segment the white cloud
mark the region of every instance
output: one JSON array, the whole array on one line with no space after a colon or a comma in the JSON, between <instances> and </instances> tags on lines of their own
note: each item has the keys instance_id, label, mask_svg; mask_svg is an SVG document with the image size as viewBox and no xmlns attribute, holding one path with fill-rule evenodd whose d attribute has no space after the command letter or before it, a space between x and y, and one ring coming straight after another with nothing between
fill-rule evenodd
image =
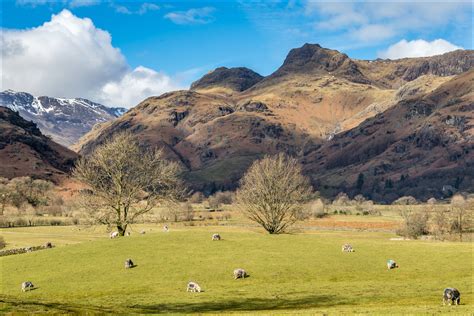
<instances>
[{"instance_id":1,"label":"white cloud","mask_svg":"<svg viewBox=\"0 0 474 316\"><path fill-rule=\"evenodd\" d=\"M160 6L157 5L153 3L143 3L138 9L134 11L129 9L127 6L111 4L112 7L114 7L116 12L124 14L136 14L141 15L145 14L150 11L155 11L160 9Z\"/></svg>"},{"instance_id":2,"label":"white cloud","mask_svg":"<svg viewBox=\"0 0 474 316\"><path fill-rule=\"evenodd\" d=\"M394 59L398 59L408 57L421 57L437 55L456 50L464 48L455 45L443 39L437 39L430 42L421 39L409 41L404 39L390 46L384 51L378 52L378 57L383 58Z\"/></svg>"},{"instance_id":3,"label":"white cloud","mask_svg":"<svg viewBox=\"0 0 474 316\"><path fill-rule=\"evenodd\" d=\"M351 41L355 44L376 44L411 32L422 33L428 33L439 28L464 25L472 28L472 18L470 14L472 7L471 1L438 1L434 2L428 1L377 1L367 2L325 1L307 0L304 12L306 17L315 19L316 32L320 30L338 32L338 37L345 42Z\"/></svg>"},{"instance_id":4,"label":"white cloud","mask_svg":"<svg viewBox=\"0 0 474 316\"><path fill-rule=\"evenodd\" d=\"M168 13L164 17L168 19L177 24L206 24L211 22L215 19L212 14L216 9L212 7L204 7L202 8L198 8L190 9L186 11L177 11Z\"/></svg>"},{"instance_id":5,"label":"white cloud","mask_svg":"<svg viewBox=\"0 0 474 316\"><path fill-rule=\"evenodd\" d=\"M113 106L133 106L147 96L146 93L157 94L177 88L172 79L165 75L143 67L138 67L132 70L120 50L112 45L110 34L103 30L96 28L90 19L77 17L68 10L64 10L58 14L52 16L51 20L38 27L24 30L14 30L2 29L0 37L2 58L2 66L0 73L2 80L1 90L10 89L30 92L36 95L46 95L60 97L84 97ZM128 92L112 89L116 86L120 86Z\"/></svg>"},{"instance_id":6,"label":"white cloud","mask_svg":"<svg viewBox=\"0 0 474 316\"><path fill-rule=\"evenodd\" d=\"M103 86L102 90L103 102L107 104L120 104L122 103L135 105L139 102L148 97L154 95L159 95L167 91L180 89L179 85L173 81L173 79L166 75L145 67L140 66L129 72L118 81L112 81Z\"/></svg>"}]
</instances>

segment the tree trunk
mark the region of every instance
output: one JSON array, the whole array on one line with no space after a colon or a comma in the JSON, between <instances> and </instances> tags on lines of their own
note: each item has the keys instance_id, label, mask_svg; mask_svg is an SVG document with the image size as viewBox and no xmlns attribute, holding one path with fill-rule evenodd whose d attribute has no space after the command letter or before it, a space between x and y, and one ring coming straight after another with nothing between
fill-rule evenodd
<instances>
[{"instance_id":1,"label":"tree trunk","mask_svg":"<svg viewBox=\"0 0 474 316\"><path fill-rule=\"evenodd\" d=\"M127 225L117 225L117 229L119 234L119 236L124 236L126 231Z\"/></svg>"}]
</instances>

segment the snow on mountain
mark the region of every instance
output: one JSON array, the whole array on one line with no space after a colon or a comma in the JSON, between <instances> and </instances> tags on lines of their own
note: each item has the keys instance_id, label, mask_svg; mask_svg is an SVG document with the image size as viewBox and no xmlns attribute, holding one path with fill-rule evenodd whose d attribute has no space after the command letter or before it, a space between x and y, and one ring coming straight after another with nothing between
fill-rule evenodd
<instances>
[{"instance_id":1,"label":"snow on mountain","mask_svg":"<svg viewBox=\"0 0 474 316\"><path fill-rule=\"evenodd\" d=\"M0 92L0 106L6 107L18 112L24 118L37 124L40 129L45 135L49 135L55 141L66 146L70 146L76 142L83 135L92 129L94 125L106 122L116 118L124 114L127 110L123 108L111 108L91 101L86 99L78 98L71 99L42 96L37 97L25 92L17 92L10 90Z\"/></svg>"}]
</instances>

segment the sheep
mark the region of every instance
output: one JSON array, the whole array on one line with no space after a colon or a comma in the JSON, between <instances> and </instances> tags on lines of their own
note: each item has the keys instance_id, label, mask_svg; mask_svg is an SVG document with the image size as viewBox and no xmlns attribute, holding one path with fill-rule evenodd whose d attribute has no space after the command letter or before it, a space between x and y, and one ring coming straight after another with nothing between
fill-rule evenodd
<instances>
[{"instance_id":1,"label":"sheep","mask_svg":"<svg viewBox=\"0 0 474 316\"><path fill-rule=\"evenodd\" d=\"M198 292L200 293L202 291L201 288L197 283L190 281L189 283L188 281L187 288L187 292Z\"/></svg>"},{"instance_id":2,"label":"sheep","mask_svg":"<svg viewBox=\"0 0 474 316\"><path fill-rule=\"evenodd\" d=\"M397 268L399 267L397 263L393 260L391 259L387 261L387 267L389 270L392 269Z\"/></svg>"},{"instance_id":3,"label":"sheep","mask_svg":"<svg viewBox=\"0 0 474 316\"><path fill-rule=\"evenodd\" d=\"M126 269L133 268L135 265L131 259L127 259L125 262L125 267Z\"/></svg>"},{"instance_id":4,"label":"sheep","mask_svg":"<svg viewBox=\"0 0 474 316\"><path fill-rule=\"evenodd\" d=\"M28 281L26 281L22 283L21 288L23 292L25 292L31 290L35 287L32 282Z\"/></svg>"},{"instance_id":5,"label":"sheep","mask_svg":"<svg viewBox=\"0 0 474 316\"><path fill-rule=\"evenodd\" d=\"M141 235L142 233L142 235L146 233L145 230L141 230L140 233Z\"/></svg>"},{"instance_id":6,"label":"sheep","mask_svg":"<svg viewBox=\"0 0 474 316\"><path fill-rule=\"evenodd\" d=\"M46 248L52 248L53 246L51 242L47 242L44 246Z\"/></svg>"},{"instance_id":7,"label":"sheep","mask_svg":"<svg viewBox=\"0 0 474 316\"><path fill-rule=\"evenodd\" d=\"M342 252L353 252L355 251L351 245L349 244L344 244L342 247Z\"/></svg>"},{"instance_id":8,"label":"sheep","mask_svg":"<svg viewBox=\"0 0 474 316\"><path fill-rule=\"evenodd\" d=\"M212 239L213 241L217 241L221 240L221 236L217 233L216 233L212 235Z\"/></svg>"},{"instance_id":9,"label":"sheep","mask_svg":"<svg viewBox=\"0 0 474 316\"><path fill-rule=\"evenodd\" d=\"M130 236L131 234L132 233L128 232L127 231L126 236Z\"/></svg>"},{"instance_id":10,"label":"sheep","mask_svg":"<svg viewBox=\"0 0 474 316\"><path fill-rule=\"evenodd\" d=\"M456 305L460 305L460 292L455 288L445 288L443 294L443 305L446 305L447 302L449 306L453 304Z\"/></svg>"},{"instance_id":11,"label":"sheep","mask_svg":"<svg viewBox=\"0 0 474 316\"><path fill-rule=\"evenodd\" d=\"M120 235L119 234L117 231L112 232L110 233L110 237L111 239L116 238Z\"/></svg>"},{"instance_id":12,"label":"sheep","mask_svg":"<svg viewBox=\"0 0 474 316\"><path fill-rule=\"evenodd\" d=\"M165 232L169 232L169 228L168 225L164 225L163 230Z\"/></svg>"},{"instance_id":13,"label":"sheep","mask_svg":"<svg viewBox=\"0 0 474 316\"><path fill-rule=\"evenodd\" d=\"M243 278L248 277L249 276L244 269L238 268L239 269L235 269L233 273L234 275L234 279Z\"/></svg>"}]
</instances>

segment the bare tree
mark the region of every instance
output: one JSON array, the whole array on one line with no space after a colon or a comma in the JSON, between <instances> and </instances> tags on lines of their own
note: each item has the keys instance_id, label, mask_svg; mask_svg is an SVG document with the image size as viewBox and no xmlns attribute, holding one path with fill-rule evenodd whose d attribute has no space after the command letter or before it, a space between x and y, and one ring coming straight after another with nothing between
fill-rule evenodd
<instances>
[{"instance_id":1,"label":"bare tree","mask_svg":"<svg viewBox=\"0 0 474 316\"><path fill-rule=\"evenodd\" d=\"M452 216L451 227L451 231L458 232L459 236L461 242L463 238L463 232L471 229L471 223L473 212L474 212L473 207L473 203L469 203L462 195L457 194L452 197L451 202L451 212Z\"/></svg>"},{"instance_id":2,"label":"bare tree","mask_svg":"<svg viewBox=\"0 0 474 316\"><path fill-rule=\"evenodd\" d=\"M162 200L175 200L183 191L183 186L179 176L182 168L176 163L165 160L161 150L152 151L141 149L130 133L121 133L108 140L94 151L90 156L80 158L77 162L73 173L76 178L88 186L90 190L82 190L88 196L83 200L87 201L86 207L91 211L91 217L94 222L116 227L120 235L124 235L128 225L132 223L140 216L148 212Z\"/></svg>"},{"instance_id":3,"label":"bare tree","mask_svg":"<svg viewBox=\"0 0 474 316\"><path fill-rule=\"evenodd\" d=\"M240 181L240 187L236 195L236 200L242 210L248 218L259 224L267 231L271 234L276 234L285 232L289 226L299 219L299 214L303 208L303 203L307 202L311 197L312 189L308 179L302 175L302 170L296 159L287 156L282 153L272 157L268 156L258 161L254 162Z\"/></svg>"}]
</instances>

